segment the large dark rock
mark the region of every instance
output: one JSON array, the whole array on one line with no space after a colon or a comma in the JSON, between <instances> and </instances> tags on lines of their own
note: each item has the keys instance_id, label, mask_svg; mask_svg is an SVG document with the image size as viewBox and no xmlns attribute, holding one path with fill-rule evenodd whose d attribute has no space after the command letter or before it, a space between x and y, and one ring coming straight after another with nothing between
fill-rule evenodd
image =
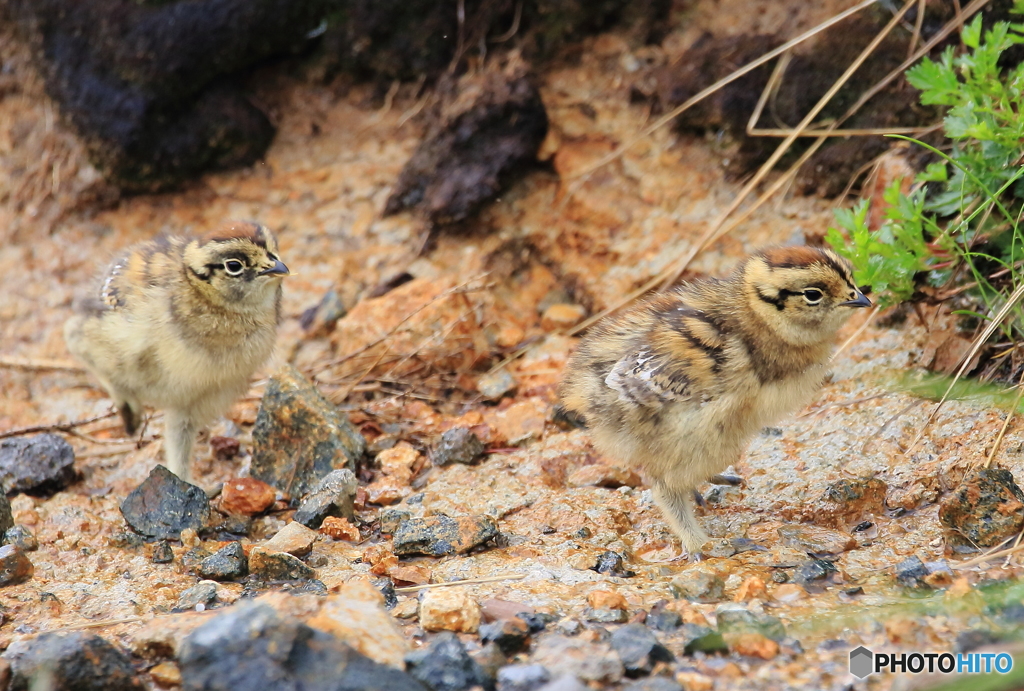
<instances>
[{"instance_id":1,"label":"large dark rock","mask_svg":"<svg viewBox=\"0 0 1024 691\"><path fill-rule=\"evenodd\" d=\"M281 617L269 606L256 602L250 602L235 606L199 627L183 641L178 655L184 691L237 691L248 688L286 691L427 691L418 681L406 673L371 660L330 635L313 629L294 619Z\"/></svg>"},{"instance_id":2,"label":"large dark rock","mask_svg":"<svg viewBox=\"0 0 1024 691\"><path fill-rule=\"evenodd\" d=\"M442 556L459 553L464 553L496 537L498 533L497 526L494 520L488 516L466 517L454 519L443 515L410 519L401 523L394 533L393 540L393 548L396 555L402 556L420 554L431 556Z\"/></svg>"},{"instance_id":3,"label":"large dark rock","mask_svg":"<svg viewBox=\"0 0 1024 691\"><path fill-rule=\"evenodd\" d=\"M344 469L354 471L365 450L365 439L339 410L325 399L313 385L291 366L287 366L270 379L264 394L253 431L253 455L250 475L296 497L302 497L333 470Z\"/></svg>"},{"instance_id":4,"label":"large dark rock","mask_svg":"<svg viewBox=\"0 0 1024 691\"><path fill-rule=\"evenodd\" d=\"M430 645L406 655L407 668L414 677L428 686L433 691L464 691L474 687L481 687L489 691L494 690L494 681L487 676L481 666L470 657L462 643L454 633L442 632L436 636Z\"/></svg>"},{"instance_id":5,"label":"large dark rock","mask_svg":"<svg viewBox=\"0 0 1024 691\"><path fill-rule=\"evenodd\" d=\"M976 471L966 478L940 505L939 520L945 527L958 533L980 547L993 546L1019 533L1024 524L1024 492L1017 486L1010 471L1000 468L984 468Z\"/></svg>"},{"instance_id":6,"label":"large dark rock","mask_svg":"<svg viewBox=\"0 0 1024 691\"><path fill-rule=\"evenodd\" d=\"M293 517L296 522L314 530L319 528L326 517L333 516L345 518L351 521L354 516L354 501L358 485L354 473L347 469L333 471L323 478L303 500Z\"/></svg>"},{"instance_id":7,"label":"large dark rock","mask_svg":"<svg viewBox=\"0 0 1024 691\"><path fill-rule=\"evenodd\" d=\"M443 82L440 86L443 95L441 103L432 115L426 136L404 168L386 205L385 214L393 214L406 209L416 209L434 223L442 224L458 222L468 217L483 203L497 194L513 173L535 160L537 151L547 132L548 119L538 91L528 78L526 65L514 56L502 69L493 68L465 75L455 82Z\"/></svg>"},{"instance_id":8,"label":"large dark rock","mask_svg":"<svg viewBox=\"0 0 1024 691\"><path fill-rule=\"evenodd\" d=\"M372 76L389 81L393 79L414 80L424 75L435 76L445 70L456 58L479 55L475 48L487 40L491 50L514 45L530 56L545 57L562 48L568 40L607 29L614 24L626 24L642 43L652 37L671 8L670 0L533 0L521 3L511 0L465 3L463 22L448 5L430 0L349 0L334 14L325 39L325 50L341 69L350 70L361 76ZM517 32L506 41L495 43L494 39L515 27Z\"/></svg>"},{"instance_id":9,"label":"large dark rock","mask_svg":"<svg viewBox=\"0 0 1024 691\"><path fill-rule=\"evenodd\" d=\"M198 530L204 526L210 514L209 498L202 489L183 481L161 465L157 465L144 482L126 497L120 508L123 516L130 527L140 534L161 539L179 539L181 531L187 528Z\"/></svg>"},{"instance_id":10,"label":"large dark rock","mask_svg":"<svg viewBox=\"0 0 1024 691\"><path fill-rule=\"evenodd\" d=\"M772 97L772 108L764 109L758 127L794 127L834 83L890 18L883 12L868 10L831 28L796 49ZM685 111L674 122L683 131L726 131L740 143L728 162L727 171L732 176L746 175L767 159L779 143L768 137L746 135L746 126L772 73L772 64L766 64L733 81ZM759 34L735 34L698 40L679 58L655 71L659 103L666 113L716 81L782 44L786 36ZM795 184L800 193L833 196L840 193L859 167L889 147L881 136L833 140L801 167ZM841 117L859 96L875 84L877 77L897 68L906 56L910 35L892 31L867 58L864 64L828 103L818 120ZM936 114L932 107L920 105L902 77L886 87L845 123L844 127L894 127L932 120Z\"/></svg>"},{"instance_id":11,"label":"large dark rock","mask_svg":"<svg viewBox=\"0 0 1024 691\"><path fill-rule=\"evenodd\" d=\"M113 182L127 190L149 191L171 186L206 169L250 164L262 155L274 134L273 126L234 83L223 78L270 56L305 44L307 34L321 23L334 0L187 0L142 3L134 0L0 0L0 9L6 8L32 43L50 95L60 103L62 114L72 123L84 141L94 164Z\"/></svg>"},{"instance_id":12,"label":"large dark rock","mask_svg":"<svg viewBox=\"0 0 1024 691\"><path fill-rule=\"evenodd\" d=\"M13 438L0 442L0 485L4 492L53 492L61 490L73 481L76 475L73 465L75 460L73 448L66 440L56 434L43 434L28 438Z\"/></svg>"},{"instance_id":13,"label":"large dark rock","mask_svg":"<svg viewBox=\"0 0 1024 691\"><path fill-rule=\"evenodd\" d=\"M144 687L137 677L127 654L95 634L77 632L68 634L45 633L35 638L13 642L2 657L10 662L12 674L10 691L27 691L38 688L57 689L64 691L141 691ZM35 681L48 678L48 682L41 685Z\"/></svg>"}]
</instances>

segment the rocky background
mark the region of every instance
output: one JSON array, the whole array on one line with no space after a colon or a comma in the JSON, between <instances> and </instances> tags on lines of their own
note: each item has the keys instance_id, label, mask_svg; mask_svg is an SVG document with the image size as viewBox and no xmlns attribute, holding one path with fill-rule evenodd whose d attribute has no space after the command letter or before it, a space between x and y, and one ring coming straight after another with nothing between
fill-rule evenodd
<instances>
[{"instance_id":1,"label":"rocky background","mask_svg":"<svg viewBox=\"0 0 1024 691\"><path fill-rule=\"evenodd\" d=\"M347 3L210 0L73 2L4 0L0 38L0 324L0 553L0 689L225 689L272 680L285 689L635 689L926 688L935 678L849 675L849 652L861 644L877 651L1014 650L1024 614L1017 558L978 559L1024 528L1023 437L1013 419L991 462L988 454L1008 415L992 398L949 402L911 450L934 404L908 392L907 376L954 367L967 342L943 308L925 307L847 326L831 380L811 407L759 436L733 472L736 484L706 485L702 520L713 538L700 561L685 560L637 474L595 454L584 431L567 429L554 417L555 387L575 341L567 332L682 256L735 196L737 182L773 149L742 131L771 70L756 73L585 177L579 175L657 116L748 59L846 8L850 3L648 2ZM126 439L101 390L68 358L60 333L72 303L118 249L163 232L201 232L227 218L253 218L274 227L289 267L278 354L249 392L203 437L190 486L162 470L159 413L138 438ZM797 192L836 194L879 148L868 140L842 140L807 165L792 195L761 210L695 260L686 277L726 272L745 254L769 243L818 242L831 220L832 200ZM792 125L888 16L875 9L796 52L766 127ZM898 83L860 126L931 123L934 118ZM907 50L913 19L876 58L883 72ZM934 31L949 8L930 6L922 32Z\"/></svg>"}]
</instances>

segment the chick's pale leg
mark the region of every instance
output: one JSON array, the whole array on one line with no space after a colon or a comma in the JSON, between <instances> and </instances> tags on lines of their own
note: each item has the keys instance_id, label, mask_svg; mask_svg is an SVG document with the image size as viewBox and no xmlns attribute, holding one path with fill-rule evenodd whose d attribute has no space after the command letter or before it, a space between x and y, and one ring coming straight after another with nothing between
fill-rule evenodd
<instances>
[{"instance_id":1,"label":"chick's pale leg","mask_svg":"<svg viewBox=\"0 0 1024 691\"><path fill-rule=\"evenodd\" d=\"M653 495L655 500L670 526L679 538L687 551L691 554L696 553L709 538L700 526L693 512L693 487L669 486L664 480L654 480L653 485Z\"/></svg>"},{"instance_id":2,"label":"chick's pale leg","mask_svg":"<svg viewBox=\"0 0 1024 691\"><path fill-rule=\"evenodd\" d=\"M178 410L168 409L165 415L164 449L167 468L181 479L187 482L189 478L189 468L196 435L197 427L189 415L185 414Z\"/></svg>"}]
</instances>

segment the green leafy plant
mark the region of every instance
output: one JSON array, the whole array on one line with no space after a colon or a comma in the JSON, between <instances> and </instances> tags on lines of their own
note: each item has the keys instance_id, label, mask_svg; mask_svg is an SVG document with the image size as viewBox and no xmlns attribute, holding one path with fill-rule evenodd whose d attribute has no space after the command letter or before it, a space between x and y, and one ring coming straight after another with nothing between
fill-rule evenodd
<instances>
[{"instance_id":1,"label":"green leafy plant","mask_svg":"<svg viewBox=\"0 0 1024 691\"><path fill-rule=\"evenodd\" d=\"M999 22L985 32L979 15L962 31L963 53L948 47L937 60L926 58L906 72L909 83L921 91L921 103L947 107L942 128L951 145L944 151L917 140L900 137L930 150L938 159L917 176L910 191L903 193L898 179L884 191L884 222L876 231L867 228L868 202L835 213L839 228L830 228L826 241L855 265L857 279L871 286L883 307L907 300L927 284L940 299L953 296L974 301L974 305L960 305L957 311L986 321L1002 308L1024 277L1024 229L1020 224L1024 197L1022 146L1024 142L1024 63L1004 69L999 62L1007 49L1024 42L1024 25ZM1024 313L1016 305L997 333L1013 342L1024 336ZM1015 10L1024 12L1024 2L1018 0Z\"/></svg>"}]
</instances>

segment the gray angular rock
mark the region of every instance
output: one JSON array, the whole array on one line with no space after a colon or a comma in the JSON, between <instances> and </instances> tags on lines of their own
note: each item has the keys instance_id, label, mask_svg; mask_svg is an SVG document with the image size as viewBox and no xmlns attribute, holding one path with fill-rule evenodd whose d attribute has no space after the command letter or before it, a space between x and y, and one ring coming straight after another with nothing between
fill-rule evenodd
<instances>
[{"instance_id":1,"label":"gray angular rock","mask_svg":"<svg viewBox=\"0 0 1024 691\"><path fill-rule=\"evenodd\" d=\"M318 529L327 516L343 517L351 521L354 516L354 502L357 489L357 481L353 471L346 469L332 471L318 482L312 490L303 500L295 514L293 520L311 529Z\"/></svg>"},{"instance_id":2,"label":"gray angular rock","mask_svg":"<svg viewBox=\"0 0 1024 691\"><path fill-rule=\"evenodd\" d=\"M297 558L289 554L281 552L272 552L257 548L251 551L249 557L249 568L251 575L260 580L266 582L303 580L314 579L317 572Z\"/></svg>"},{"instance_id":3,"label":"gray angular rock","mask_svg":"<svg viewBox=\"0 0 1024 691\"><path fill-rule=\"evenodd\" d=\"M756 614L745 609L738 605L721 605L716 612L718 631L723 634L736 632L741 633L749 632L758 633L775 641L782 641L786 636L785 629L782 621L777 617L764 614Z\"/></svg>"},{"instance_id":4,"label":"gray angular rock","mask_svg":"<svg viewBox=\"0 0 1024 691\"><path fill-rule=\"evenodd\" d=\"M70 691L141 691L145 688L138 678L127 654L97 635L83 632L69 634L45 633L35 638L12 642L2 657L11 664L11 678L10 691L27 691L38 687L33 681L44 676L49 677L50 683L46 688Z\"/></svg>"},{"instance_id":5,"label":"gray angular rock","mask_svg":"<svg viewBox=\"0 0 1024 691\"><path fill-rule=\"evenodd\" d=\"M910 588L927 588L924 578L929 574L927 567L917 556L911 556L897 564L894 570L896 579L901 585Z\"/></svg>"},{"instance_id":6,"label":"gray angular rock","mask_svg":"<svg viewBox=\"0 0 1024 691\"><path fill-rule=\"evenodd\" d=\"M325 399L311 382L291 366L287 366L270 379L264 394L253 431L253 447L251 476L295 497L305 496L318 482L334 470L345 469L354 471L366 448L366 441L340 410Z\"/></svg>"},{"instance_id":7,"label":"gray angular rock","mask_svg":"<svg viewBox=\"0 0 1024 691\"><path fill-rule=\"evenodd\" d=\"M183 640L178 657L185 691L238 691L242 689L263 689L280 691L427 691L423 685L407 673L373 661L329 634L310 628L296 619L279 615L270 606L257 602L245 602L231 608L200 626Z\"/></svg>"},{"instance_id":8,"label":"gray angular rock","mask_svg":"<svg viewBox=\"0 0 1024 691\"><path fill-rule=\"evenodd\" d=\"M436 466L445 466L453 463L470 464L483 455L485 448L478 436L469 429L464 427L456 427L443 433L440 440L431 457L432 463Z\"/></svg>"},{"instance_id":9,"label":"gray angular rock","mask_svg":"<svg viewBox=\"0 0 1024 691\"><path fill-rule=\"evenodd\" d=\"M33 551L39 548L38 541L31 531L27 527L20 525L16 525L4 532L3 537L2 544L10 544L15 545L24 551Z\"/></svg>"},{"instance_id":10,"label":"gray angular rock","mask_svg":"<svg viewBox=\"0 0 1024 691\"><path fill-rule=\"evenodd\" d=\"M515 390L516 386L516 382L512 374L507 371L507 368L503 368L495 372L482 375L477 379L477 388L480 394L486 399L496 401Z\"/></svg>"},{"instance_id":11,"label":"gray angular rock","mask_svg":"<svg viewBox=\"0 0 1024 691\"><path fill-rule=\"evenodd\" d=\"M154 547L151 559L152 563L161 564L173 562L174 555L170 545L165 541L159 541Z\"/></svg>"},{"instance_id":12,"label":"gray angular rock","mask_svg":"<svg viewBox=\"0 0 1024 691\"><path fill-rule=\"evenodd\" d=\"M198 605L208 606L216 602L217 596L217 585L214 581L204 580L189 588L182 592L176 604L175 609L183 611L195 610Z\"/></svg>"},{"instance_id":13,"label":"gray angular rock","mask_svg":"<svg viewBox=\"0 0 1024 691\"><path fill-rule=\"evenodd\" d=\"M801 564L796 568L792 577L792 581L804 585L818 581L822 581L830 578L832 574L837 572L836 568L830 561L818 559L814 559Z\"/></svg>"},{"instance_id":14,"label":"gray angular rock","mask_svg":"<svg viewBox=\"0 0 1024 691\"><path fill-rule=\"evenodd\" d=\"M544 666L537 664L515 664L502 667L497 673L497 691L533 691L551 680L551 674Z\"/></svg>"},{"instance_id":15,"label":"gray angular rock","mask_svg":"<svg viewBox=\"0 0 1024 691\"><path fill-rule=\"evenodd\" d=\"M609 608L596 608L586 607L582 616L588 621L596 623L624 623L628 620L629 616L625 610Z\"/></svg>"},{"instance_id":16,"label":"gray angular rock","mask_svg":"<svg viewBox=\"0 0 1024 691\"><path fill-rule=\"evenodd\" d=\"M236 541L230 543L202 561L197 569L201 578L219 581L234 580L245 576L248 572L248 561L240 542Z\"/></svg>"},{"instance_id":17,"label":"gray angular rock","mask_svg":"<svg viewBox=\"0 0 1024 691\"><path fill-rule=\"evenodd\" d=\"M520 652L528 645L530 632L527 622L518 617L506 618L482 625L479 630L479 634L482 644L494 643L505 656L511 656Z\"/></svg>"},{"instance_id":18,"label":"gray angular rock","mask_svg":"<svg viewBox=\"0 0 1024 691\"><path fill-rule=\"evenodd\" d=\"M157 465L144 482L132 491L121 504L120 510L128 525L135 531L143 535L160 539L179 539L182 530L189 528L198 530L204 526L210 514L209 499L203 490L180 479L161 465Z\"/></svg>"},{"instance_id":19,"label":"gray angular rock","mask_svg":"<svg viewBox=\"0 0 1024 691\"><path fill-rule=\"evenodd\" d=\"M73 449L69 443L60 436L53 434L43 434L27 438L12 438L0 442L0 485L4 492L53 492L61 490L75 479L74 462L75 458Z\"/></svg>"},{"instance_id":20,"label":"gray angular rock","mask_svg":"<svg viewBox=\"0 0 1024 691\"><path fill-rule=\"evenodd\" d=\"M658 639L651 630L642 624L636 623L623 626L612 633L609 643L619 656L628 677L635 677L650 674L657 662L672 662L675 658L669 651Z\"/></svg>"},{"instance_id":21,"label":"gray angular rock","mask_svg":"<svg viewBox=\"0 0 1024 691\"><path fill-rule=\"evenodd\" d=\"M607 643L586 641L581 638L568 638L558 635L550 635L539 638L531 659L535 663L540 664L554 672L573 675L585 682L615 683L622 679L623 673L622 664L618 656Z\"/></svg>"},{"instance_id":22,"label":"gray angular rock","mask_svg":"<svg viewBox=\"0 0 1024 691\"><path fill-rule=\"evenodd\" d=\"M714 602L721 601L724 597L725 582L721 577L701 571L691 569L680 574L671 580L670 586L673 593L677 598L684 598L691 601L700 602Z\"/></svg>"},{"instance_id":23,"label":"gray angular rock","mask_svg":"<svg viewBox=\"0 0 1024 691\"><path fill-rule=\"evenodd\" d=\"M976 471L969 476L941 502L939 513L940 522L948 529L958 533L980 547L993 546L1017 534L1024 525L1024 493L1015 482L1011 472L1002 468L984 468Z\"/></svg>"},{"instance_id":24,"label":"gray angular rock","mask_svg":"<svg viewBox=\"0 0 1024 691\"><path fill-rule=\"evenodd\" d=\"M405 659L409 673L434 691L464 691L473 687L481 687L488 691L494 690L494 680L488 677L481 666L469 656L462 643L453 632L440 632L428 646L408 654Z\"/></svg>"},{"instance_id":25,"label":"gray angular rock","mask_svg":"<svg viewBox=\"0 0 1024 691\"><path fill-rule=\"evenodd\" d=\"M450 518L446 516L434 516L423 518L414 518L403 521L394 532L393 545L395 554L401 556L417 554L432 556L443 556L458 553L464 553L496 537L498 533L497 525L493 518L485 515L472 517Z\"/></svg>"}]
</instances>

